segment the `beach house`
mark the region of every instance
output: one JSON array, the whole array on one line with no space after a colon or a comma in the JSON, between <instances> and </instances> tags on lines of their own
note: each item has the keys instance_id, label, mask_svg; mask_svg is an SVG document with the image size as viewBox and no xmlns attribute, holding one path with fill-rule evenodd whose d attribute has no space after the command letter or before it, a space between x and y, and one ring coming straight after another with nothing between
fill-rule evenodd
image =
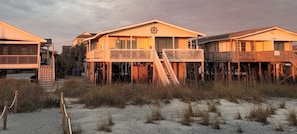
<instances>
[{"instance_id":1,"label":"beach house","mask_svg":"<svg viewBox=\"0 0 297 134\"><path fill-rule=\"evenodd\" d=\"M260 81L266 80L267 81L281 82L290 81L295 81L297 61L297 55L292 50L292 44L297 41L297 33L278 27L267 27L261 28L253 29L206 37L199 39L199 47L205 50L205 69L206 79L225 79L229 80L238 79L243 79L253 81L257 80Z\"/></svg>"},{"instance_id":2,"label":"beach house","mask_svg":"<svg viewBox=\"0 0 297 134\"><path fill-rule=\"evenodd\" d=\"M24 31L16 27L2 21L0 21L0 77L5 77L7 70L35 70L36 74L35 78L38 79L39 84L48 85L49 84L51 88L55 78L54 67L54 56L50 55L48 49L40 49L43 47L53 47L50 39L44 39ZM43 56L43 58L40 57Z\"/></svg>"},{"instance_id":3,"label":"beach house","mask_svg":"<svg viewBox=\"0 0 297 134\"><path fill-rule=\"evenodd\" d=\"M87 51L86 54L86 76L88 79L97 83L108 84L120 82L135 83L158 83L164 85L176 85L182 82L186 82L190 80L196 81L200 80L204 80L203 72L204 62L204 53L203 49L198 49L198 45L188 44L189 39L194 39L198 41L198 37L206 35L204 34L181 27L158 20L151 20L149 21L143 22L106 31L99 32L94 36L84 39ZM201 71L199 74L199 67Z\"/></svg>"}]
</instances>

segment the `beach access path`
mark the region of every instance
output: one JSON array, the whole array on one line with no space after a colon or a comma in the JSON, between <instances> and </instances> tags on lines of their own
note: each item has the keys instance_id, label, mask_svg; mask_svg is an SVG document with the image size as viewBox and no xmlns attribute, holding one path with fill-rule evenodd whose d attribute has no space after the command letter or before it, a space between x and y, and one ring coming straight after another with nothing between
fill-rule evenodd
<instances>
[{"instance_id":1,"label":"beach access path","mask_svg":"<svg viewBox=\"0 0 297 134\"><path fill-rule=\"evenodd\" d=\"M7 129L5 130L2 129L3 125L3 119L0 119L0 134L61 134L63 133L61 125L62 121L61 116L59 109L60 108L51 108L47 109L43 109L39 111L35 112L27 113L16 113L18 114L9 113L8 118L7 125Z\"/></svg>"}]
</instances>

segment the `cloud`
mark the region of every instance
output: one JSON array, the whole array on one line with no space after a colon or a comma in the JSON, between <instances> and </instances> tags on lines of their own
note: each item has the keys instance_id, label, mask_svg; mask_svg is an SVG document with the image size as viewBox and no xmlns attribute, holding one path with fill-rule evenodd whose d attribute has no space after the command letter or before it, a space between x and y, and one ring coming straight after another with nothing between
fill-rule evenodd
<instances>
[{"instance_id":1,"label":"cloud","mask_svg":"<svg viewBox=\"0 0 297 134\"><path fill-rule=\"evenodd\" d=\"M253 28L272 26L280 26L293 31L297 32L297 16L296 12L297 0L251 0L247 1L239 0L222 0L218 1L200 0L154 0L150 1L142 0L56 0L24 0L20 1L14 0L5 0L0 5L0 15L2 20L31 33L44 38L51 38L60 47L55 47L60 49L62 45L71 45L71 41L80 34L85 31L94 32L98 32L153 19L157 19L180 26L211 35L219 34Z\"/></svg>"}]
</instances>

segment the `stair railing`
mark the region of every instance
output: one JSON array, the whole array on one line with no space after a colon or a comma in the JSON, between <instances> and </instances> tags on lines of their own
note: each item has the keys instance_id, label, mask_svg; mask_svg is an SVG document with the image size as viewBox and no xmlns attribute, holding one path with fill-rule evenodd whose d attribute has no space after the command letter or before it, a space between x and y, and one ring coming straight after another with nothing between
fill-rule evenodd
<instances>
[{"instance_id":1,"label":"stair railing","mask_svg":"<svg viewBox=\"0 0 297 134\"><path fill-rule=\"evenodd\" d=\"M164 86L169 85L170 83L163 67L157 53L154 49L151 50L155 52L151 52L154 53L154 64L158 72L159 76L159 78Z\"/></svg>"},{"instance_id":2,"label":"stair railing","mask_svg":"<svg viewBox=\"0 0 297 134\"><path fill-rule=\"evenodd\" d=\"M171 66L167 56L163 48L162 52L163 50L162 55L166 68L168 69L169 74L171 77L174 83L172 84L177 85L179 84L179 82Z\"/></svg>"}]
</instances>

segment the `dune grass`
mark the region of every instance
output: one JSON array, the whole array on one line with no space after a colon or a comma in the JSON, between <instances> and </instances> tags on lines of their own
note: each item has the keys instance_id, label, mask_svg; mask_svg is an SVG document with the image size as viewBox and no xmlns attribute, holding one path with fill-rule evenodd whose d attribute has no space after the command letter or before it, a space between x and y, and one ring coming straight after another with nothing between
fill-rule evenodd
<instances>
[{"instance_id":1,"label":"dune grass","mask_svg":"<svg viewBox=\"0 0 297 134\"><path fill-rule=\"evenodd\" d=\"M9 101L9 106L11 102L12 103L14 96L15 89L16 90L18 90L18 112L27 112L34 111L38 109L43 107L44 102L43 98L44 94L43 89L36 84L31 82L29 81L31 80L21 79L0 79L0 108L4 107L3 106L3 101Z\"/></svg>"},{"instance_id":2,"label":"dune grass","mask_svg":"<svg viewBox=\"0 0 297 134\"><path fill-rule=\"evenodd\" d=\"M292 88L292 85L278 85L269 83L265 83L259 84L256 87L237 82L230 84L223 82L218 81L216 82L209 82L192 84L188 85L170 86L165 87L160 85L132 84L125 84L99 85L95 86L86 84L83 80L70 80L66 82L64 87L57 92L64 91L65 96L76 97L81 98L81 102L85 104L86 106L91 108L106 105L104 106L120 107L122 108L129 104L134 105L140 105L151 104L157 102L162 102L167 103L174 99L179 99L185 102L188 102L200 100L225 99L232 102L238 102L238 100L244 100L250 102L256 103L265 102L266 97L286 97L293 98L297 97L297 93L295 88Z\"/></svg>"}]
</instances>

